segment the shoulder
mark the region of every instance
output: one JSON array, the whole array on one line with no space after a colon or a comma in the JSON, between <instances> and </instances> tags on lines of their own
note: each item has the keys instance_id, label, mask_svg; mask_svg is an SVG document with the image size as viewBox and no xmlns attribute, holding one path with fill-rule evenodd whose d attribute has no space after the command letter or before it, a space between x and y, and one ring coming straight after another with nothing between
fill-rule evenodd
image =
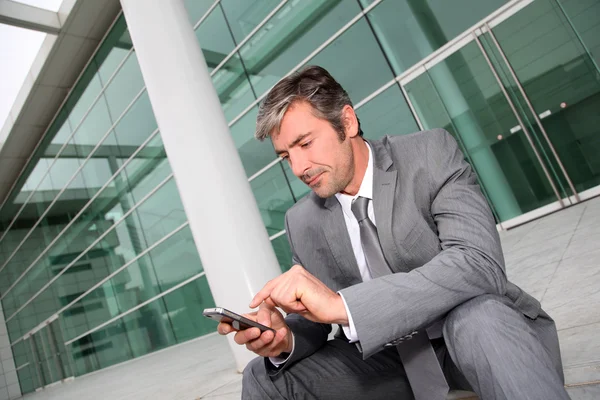
<instances>
[{"instance_id":1,"label":"shoulder","mask_svg":"<svg viewBox=\"0 0 600 400\"><path fill-rule=\"evenodd\" d=\"M439 128L438 129L434 129L416 132L411 134L403 135L387 135L379 140L384 146L394 149L409 149L413 146L441 146L450 141L453 142L454 140L450 133L443 129Z\"/></svg>"},{"instance_id":2,"label":"shoulder","mask_svg":"<svg viewBox=\"0 0 600 400\"><path fill-rule=\"evenodd\" d=\"M297 222L305 220L314 214L315 210L322 207L323 199L320 198L312 191L302 198L290 208L286 211L286 216L288 223Z\"/></svg>"},{"instance_id":3,"label":"shoulder","mask_svg":"<svg viewBox=\"0 0 600 400\"><path fill-rule=\"evenodd\" d=\"M453 153L457 150L458 146L455 140L450 133L445 130L441 129L436 129L421 131L405 135L387 135L378 140L372 142L375 148L381 146L388 152L395 161L403 160L407 162L424 162L428 159L438 157L445 153Z\"/></svg>"}]
</instances>

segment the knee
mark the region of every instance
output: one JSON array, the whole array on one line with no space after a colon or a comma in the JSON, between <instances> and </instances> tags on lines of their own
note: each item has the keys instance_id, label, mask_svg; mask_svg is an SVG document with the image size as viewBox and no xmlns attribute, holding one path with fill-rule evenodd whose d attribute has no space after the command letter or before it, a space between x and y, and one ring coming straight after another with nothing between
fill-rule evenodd
<instances>
[{"instance_id":1,"label":"knee","mask_svg":"<svg viewBox=\"0 0 600 400\"><path fill-rule=\"evenodd\" d=\"M503 325L508 322L506 318L516 313L503 296L487 294L476 297L456 307L448 313L444 324L443 331L446 342L455 343L459 340L464 343L475 344L486 340Z\"/></svg>"},{"instance_id":2,"label":"knee","mask_svg":"<svg viewBox=\"0 0 600 400\"><path fill-rule=\"evenodd\" d=\"M242 390L246 395L258 392L258 387L263 380L267 378L267 374L263 359L262 357L258 357L249 362L243 371Z\"/></svg>"}]
</instances>

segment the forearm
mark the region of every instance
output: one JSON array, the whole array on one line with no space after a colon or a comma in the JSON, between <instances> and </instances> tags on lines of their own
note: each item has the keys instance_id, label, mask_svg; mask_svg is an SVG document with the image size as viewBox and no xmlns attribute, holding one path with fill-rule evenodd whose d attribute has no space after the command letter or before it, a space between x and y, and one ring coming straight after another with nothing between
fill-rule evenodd
<instances>
[{"instance_id":1,"label":"forearm","mask_svg":"<svg viewBox=\"0 0 600 400\"><path fill-rule=\"evenodd\" d=\"M408 273L400 273L386 276L341 290L353 318L356 331L365 358L383 349L384 345L413 331L426 328L456 306L474 297L487 293L504 294L507 285L501 267L479 256L475 256L463 250L451 248L441 253L425 265Z\"/></svg>"}]
</instances>

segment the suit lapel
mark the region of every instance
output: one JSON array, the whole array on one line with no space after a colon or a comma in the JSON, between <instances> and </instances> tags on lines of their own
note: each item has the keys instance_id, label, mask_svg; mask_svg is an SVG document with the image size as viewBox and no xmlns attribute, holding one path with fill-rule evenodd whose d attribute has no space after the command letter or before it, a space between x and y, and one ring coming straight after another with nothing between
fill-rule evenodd
<instances>
[{"instance_id":1,"label":"suit lapel","mask_svg":"<svg viewBox=\"0 0 600 400\"><path fill-rule=\"evenodd\" d=\"M326 199L324 204L326 208L324 213L323 230L333 257L338 267L347 280L346 285L348 286L362 282L350 239L343 214L342 207L334 196Z\"/></svg>"},{"instance_id":2,"label":"suit lapel","mask_svg":"<svg viewBox=\"0 0 600 400\"><path fill-rule=\"evenodd\" d=\"M381 141L373 142L369 141L374 155L373 182L373 205L377 229L380 243L385 257L393 272L408 272L409 268L404 263L398 251L392 232L393 215L397 181L397 171L392 169L392 161L387 150Z\"/></svg>"}]
</instances>

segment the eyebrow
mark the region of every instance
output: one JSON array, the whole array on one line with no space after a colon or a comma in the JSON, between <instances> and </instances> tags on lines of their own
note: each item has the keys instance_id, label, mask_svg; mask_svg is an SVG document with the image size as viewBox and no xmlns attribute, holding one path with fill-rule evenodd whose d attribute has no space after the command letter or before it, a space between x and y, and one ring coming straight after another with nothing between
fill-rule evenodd
<instances>
[{"instance_id":1,"label":"eyebrow","mask_svg":"<svg viewBox=\"0 0 600 400\"><path fill-rule=\"evenodd\" d=\"M299 136L291 143L289 147L291 148L296 146L297 145L303 140L311 134L313 132L308 132ZM287 151L285 150L277 150L276 148L276 153L278 156Z\"/></svg>"}]
</instances>

